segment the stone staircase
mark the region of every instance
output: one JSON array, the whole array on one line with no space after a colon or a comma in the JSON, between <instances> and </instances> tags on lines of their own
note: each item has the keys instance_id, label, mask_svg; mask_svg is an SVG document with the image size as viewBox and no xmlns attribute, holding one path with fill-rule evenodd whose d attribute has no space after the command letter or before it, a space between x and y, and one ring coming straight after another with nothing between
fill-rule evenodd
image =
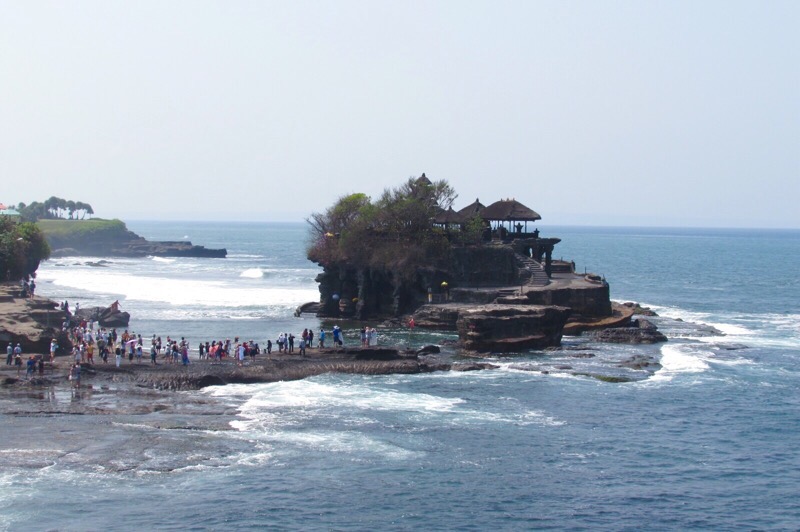
<instances>
[{"instance_id":1,"label":"stone staircase","mask_svg":"<svg viewBox=\"0 0 800 532\"><path fill-rule=\"evenodd\" d=\"M550 282L542 264L531 258L517 253L516 257L520 268L520 284L531 286L547 286Z\"/></svg>"}]
</instances>

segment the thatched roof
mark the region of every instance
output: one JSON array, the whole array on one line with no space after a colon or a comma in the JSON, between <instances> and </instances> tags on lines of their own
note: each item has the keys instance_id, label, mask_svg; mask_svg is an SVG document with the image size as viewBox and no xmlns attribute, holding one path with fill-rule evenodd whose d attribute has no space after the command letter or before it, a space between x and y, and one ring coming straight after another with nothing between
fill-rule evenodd
<instances>
[{"instance_id":1,"label":"thatched roof","mask_svg":"<svg viewBox=\"0 0 800 532\"><path fill-rule=\"evenodd\" d=\"M458 211L458 213L468 219L473 218L476 214L480 214L485 207L480 201L476 198L475 202Z\"/></svg>"},{"instance_id":2,"label":"thatched roof","mask_svg":"<svg viewBox=\"0 0 800 532\"><path fill-rule=\"evenodd\" d=\"M434 219L434 223L439 224L446 225L464 224L469 220L466 217L455 211L451 207L446 210L443 209L438 213Z\"/></svg>"},{"instance_id":3,"label":"thatched roof","mask_svg":"<svg viewBox=\"0 0 800 532\"><path fill-rule=\"evenodd\" d=\"M496 221L533 221L540 220L541 216L536 212L515 200L511 199L498 201L485 208L480 212L480 216L485 220Z\"/></svg>"}]
</instances>

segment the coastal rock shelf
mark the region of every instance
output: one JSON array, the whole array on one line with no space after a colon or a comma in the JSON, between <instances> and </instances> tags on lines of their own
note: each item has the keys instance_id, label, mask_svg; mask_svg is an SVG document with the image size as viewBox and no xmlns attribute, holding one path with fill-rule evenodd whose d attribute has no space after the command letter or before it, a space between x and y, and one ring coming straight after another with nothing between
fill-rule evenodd
<instances>
[{"instance_id":1,"label":"coastal rock shelf","mask_svg":"<svg viewBox=\"0 0 800 532\"><path fill-rule=\"evenodd\" d=\"M463 363L446 361L393 347L374 347L368 348L352 347L348 348L329 348L308 350L306 356L275 354L257 356L255 361L248 360L243 367L228 359L220 363L193 360L189 365L159 363L156 367L147 362L130 364L126 360L119 369L113 363L82 366L82 384L101 387L106 386L126 386L164 390L194 390L216 385L262 383L295 380L328 373L341 373L365 375L406 374L430 373L436 371L471 371L497 368L492 364L476 362ZM55 365L46 364L44 377L36 376L29 381L16 376L16 370L2 367L0 383L6 386L40 386L67 385L66 376L70 362L69 357L57 357Z\"/></svg>"}]
</instances>

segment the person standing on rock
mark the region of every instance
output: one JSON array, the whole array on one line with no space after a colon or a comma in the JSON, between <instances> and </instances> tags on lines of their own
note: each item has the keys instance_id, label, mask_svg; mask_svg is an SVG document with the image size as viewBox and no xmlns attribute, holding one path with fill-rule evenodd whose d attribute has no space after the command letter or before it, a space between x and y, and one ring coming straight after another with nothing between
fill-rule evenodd
<instances>
[{"instance_id":1,"label":"person standing on rock","mask_svg":"<svg viewBox=\"0 0 800 532\"><path fill-rule=\"evenodd\" d=\"M9 342L7 348L7 358L6 365L12 365L14 353L14 348L11 342Z\"/></svg>"},{"instance_id":2,"label":"person standing on rock","mask_svg":"<svg viewBox=\"0 0 800 532\"><path fill-rule=\"evenodd\" d=\"M36 362L35 358L31 355L27 361L26 366L26 379L30 380L33 376L35 370Z\"/></svg>"},{"instance_id":3,"label":"person standing on rock","mask_svg":"<svg viewBox=\"0 0 800 532\"><path fill-rule=\"evenodd\" d=\"M76 363L71 369L69 377L71 381L73 387L80 388L81 370L81 364Z\"/></svg>"},{"instance_id":4,"label":"person standing on rock","mask_svg":"<svg viewBox=\"0 0 800 532\"><path fill-rule=\"evenodd\" d=\"M122 357L122 349L119 343L117 345L115 349L116 366L118 369L121 365Z\"/></svg>"},{"instance_id":5,"label":"person standing on rock","mask_svg":"<svg viewBox=\"0 0 800 532\"><path fill-rule=\"evenodd\" d=\"M94 363L93 359L94 351L94 342L90 341L87 345L86 351L87 361L89 364L93 365Z\"/></svg>"},{"instance_id":6,"label":"person standing on rock","mask_svg":"<svg viewBox=\"0 0 800 532\"><path fill-rule=\"evenodd\" d=\"M306 352L306 340L301 337L299 344L299 355L301 356L305 356Z\"/></svg>"},{"instance_id":7,"label":"person standing on rock","mask_svg":"<svg viewBox=\"0 0 800 532\"><path fill-rule=\"evenodd\" d=\"M16 366L17 370L17 377L19 377L21 372L22 365L22 361L21 354L15 354L14 361L14 365Z\"/></svg>"},{"instance_id":8,"label":"person standing on rock","mask_svg":"<svg viewBox=\"0 0 800 532\"><path fill-rule=\"evenodd\" d=\"M313 338L314 336L313 329L309 329L307 347L312 348L313 348Z\"/></svg>"},{"instance_id":9,"label":"person standing on rock","mask_svg":"<svg viewBox=\"0 0 800 532\"><path fill-rule=\"evenodd\" d=\"M50 345L50 362L52 363L54 360L55 355L57 348L58 350L58 345L56 341L56 339L52 339Z\"/></svg>"},{"instance_id":10,"label":"person standing on rock","mask_svg":"<svg viewBox=\"0 0 800 532\"><path fill-rule=\"evenodd\" d=\"M238 366L244 366L245 354L246 349L244 344L240 344L237 350Z\"/></svg>"},{"instance_id":11,"label":"person standing on rock","mask_svg":"<svg viewBox=\"0 0 800 532\"><path fill-rule=\"evenodd\" d=\"M321 349L325 347L324 342L325 344L325 338L326 334L323 328L321 328L319 333L318 348L320 348Z\"/></svg>"}]
</instances>

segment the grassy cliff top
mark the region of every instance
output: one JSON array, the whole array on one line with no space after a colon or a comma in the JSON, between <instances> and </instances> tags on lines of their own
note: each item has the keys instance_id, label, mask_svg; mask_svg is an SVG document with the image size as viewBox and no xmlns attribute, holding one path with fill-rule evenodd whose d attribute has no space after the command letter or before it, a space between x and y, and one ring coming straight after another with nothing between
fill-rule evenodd
<instances>
[{"instance_id":1,"label":"grassy cliff top","mask_svg":"<svg viewBox=\"0 0 800 532\"><path fill-rule=\"evenodd\" d=\"M39 220L36 224L42 232L52 248L69 247L76 247L74 243L104 240L130 240L137 237L128 230L124 222L117 219L109 220L95 218L88 220Z\"/></svg>"},{"instance_id":2,"label":"grassy cliff top","mask_svg":"<svg viewBox=\"0 0 800 532\"><path fill-rule=\"evenodd\" d=\"M128 231L125 223L117 219L109 220L97 218L86 220L74 220L54 219L40 220L35 223L47 237L54 236L60 237L75 236L87 236L99 233L124 233Z\"/></svg>"}]
</instances>

